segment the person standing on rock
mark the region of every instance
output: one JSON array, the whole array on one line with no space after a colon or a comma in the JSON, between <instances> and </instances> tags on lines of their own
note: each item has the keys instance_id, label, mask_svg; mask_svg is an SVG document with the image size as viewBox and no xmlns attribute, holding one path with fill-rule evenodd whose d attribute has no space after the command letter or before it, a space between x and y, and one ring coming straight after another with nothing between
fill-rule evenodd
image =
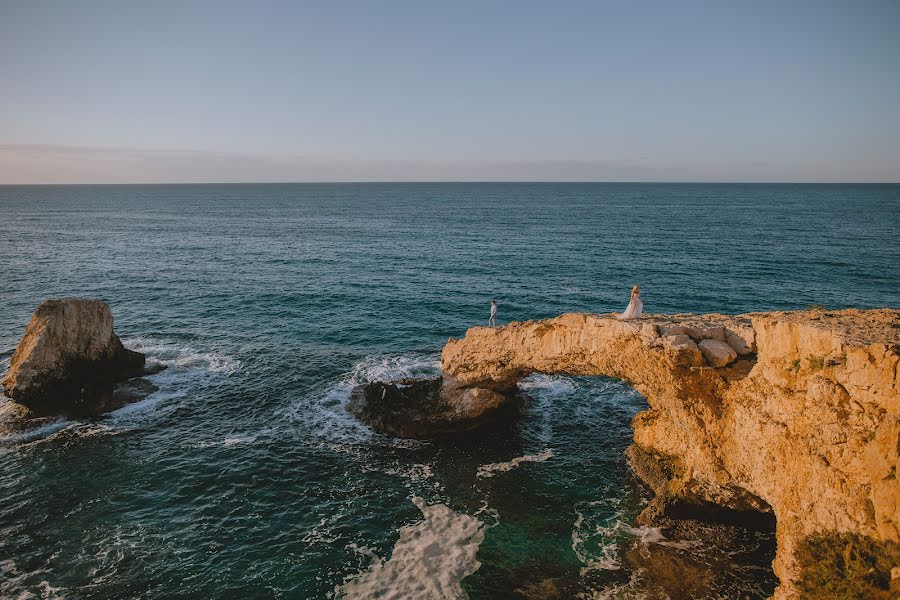
<instances>
[{"instance_id":1,"label":"person standing on rock","mask_svg":"<svg viewBox=\"0 0 900 600\"><path fill-rule=\"evenodd\" d=\"M624 312L618 316L618 320L636 319L641 317L643 306L640 296L640 285L635 285L632 290L630 301Z\"/></svg>"},{"instance_id":2,"label":"person standing on rock","mask_svg":"<svg viewBox=\"0 0 900 600\"><path fill-rule=\"evenodd\" d=\"M490 312L489 327L496 327L496 320L497 304L496 300L491 299L491 303Z\"/></svg>"}]
</instances>

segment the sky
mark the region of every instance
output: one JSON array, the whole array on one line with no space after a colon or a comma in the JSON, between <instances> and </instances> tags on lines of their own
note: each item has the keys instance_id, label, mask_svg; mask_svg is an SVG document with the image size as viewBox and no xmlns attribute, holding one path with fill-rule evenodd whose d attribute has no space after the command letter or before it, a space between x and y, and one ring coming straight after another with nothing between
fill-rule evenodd
<instances>
[{"instance_id":1,"label":"sky","mask_svg":"<svg viewBox=\"0 0 900 600\"><path fill-rule=\"evenodd\" d=\"M175 2L0 0L0 183L102 183L318 181L900 181L900 0L728 1L660 0L374 2L179 1Z\"/></svg>"}]
</instances>

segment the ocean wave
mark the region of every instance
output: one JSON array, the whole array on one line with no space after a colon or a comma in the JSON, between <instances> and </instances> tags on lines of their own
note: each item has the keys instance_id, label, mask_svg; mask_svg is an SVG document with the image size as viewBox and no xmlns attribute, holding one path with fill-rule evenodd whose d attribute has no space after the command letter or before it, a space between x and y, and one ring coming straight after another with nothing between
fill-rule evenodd
<instances>
[{"instance_id":1,"label":"ocean wave","mask_svg":"<svg viewBox=\"0 0 900 600\"><path fill-rule=\"evenodd\" d=\"M192 370L229 375L238 371L241 367L240 361L222 353L210 351L201 351L188 344L175 343L150 337L136 337L123 340L123 344L129 349L143 353L147 356L149 362L156 362L176 371L188 371Z\"/></svg>"},{"instance_id":2,"label":"ocean wave","mask_svg":"<svg viewBox=\"0 0 900 600\"><path fill-rule=\"evenodd\" d=\"M611 497L588 503L582 507L575 507L576 517L571 535L572 548L580 562L585 565L582 569L582 575L593 570L617 570L621 568L620 553L622 542L629 539L645 546L652 544L663 545L682 550L687 550L697 546L699 542L688 540L667 540L659 527L631 526L631 520L619 498Z\"/></svg>"},{"instance_id":3,"label":"ocean wave","mask_svg":"<svg viewBox=\"0 0 900 600\"><path fill-rule=\"evenodd\" d=\"M404 378L419 378L439 376L441 372L439 358L432 356L414 356L402 355L400 356L369 356L355 363L350 373L350 381L356 385L373 381L385 381Z\"/></svg>"},{"instance_id":4,"label":"ocean wave","mask_svg":"<svg viewBox=\"0 0 900 600\"><path fill-rule=\"evenodd\" d=\"M555 456L553 450L548 448L536 454L520 456L509 461L501 463L495 463L479 466L477 472L477 477L484 478L488 478L493 477L495 473L502 472L507 472L526 462L543 462Z\"/></svg>"},{"instance_id":5,"label":"ocean wave","mask_svg":"<svg viewBox=\"0 0 900 600\"><path fill-rule=\"evenodd\" d=\"M0 446L11 446L25 443L44 438L76 423L64 418L29 418L28 409L8 399L0 397Z\"/></svg>"},{"instance_id":6,"label":"ocean wave","mask_svg":"<svg viewBox=\"0 0 900 600\"><path fill-rule=\"evenodd\" d=\"M528 408L528 412L532 419L531 424L528 430L535 443L546 445L551 443L553 439L553 425L555 421L563 399L568 398L579 391L580 386L574 379L560 375L548 375L535 373L519 381L518 387L527 394L532 400Z\"/></svg>"},{"instance_id":7,"label":"ocean wave","mask_svg":"<svg viewBox=\"0 0 900 600\"><path fill-rule=\"evenodd\" d=\"M134 337L122 341L127 348L146 354L148 365L157 364L165 366L164 371L143 377L159 388L139 401L125 405L104 415L102 424L92 420L70 420L62 418L25 419L23 408L13 402L0 399L0 446L8 446L66 437L78 437L83 438L98 435L114 435L125 430L136 420L142 420L149 414L158 414L159 407L172 400L184 397L198 386L235 373L242 367L239 361L221 353L200 351L189 345L175 343L148 337ZM10 358L4 358L2 362L8 367Z\"/></svg>"},{"instance_id":8,"label":"ocean wave","mask_svg":"<svg viewBox=\"0 0 900 600\"><path fill-rule=\"evenodd\" d=\"M575 508L576 516L571 536L572 543L571 547L577 558L584 566L581 571L582 575L592 570L617 570L621 568L619 557L619 544L625 533L628 526L623 518L623 511L618 508L616 499L591 502L583 509Z\"/></svg>"},{"instance_id":9,"label":"ocean wave","mask_svg":"<svg viewBox=\"0 0 900 600\"><path fill-rule=\"evenodd\" d=\"M25 583L30 579L37 579L45 574L41 571L37 571L30 573L24 573L19 571L16 564L12 559L0 560L0 596L7 598L15 598L19 600L30 600L34 598L40 598L44 600L61 600L66 597L62 594L66 588L52 586L47 580L43 579L32 585ZM37 594L25 590L30 587L35 590Z\"/></svg>"},{"instance_id":10,"label":"ocean wave","mask_svg":"<svg viewBox=\"0 0 900 600\"><path fill-rule=\"evenodd\" d=\"M413 497L413 501L423 513L423 520L401 528L390 559L382 561L371 551L373 562L367 570L352 577L336 589L336 596L345 600L376 598L392 599L419 598L441 598L449 600L463 600L469 597L461 586L461 581L479 569L481 564L475 556L484 538L483 522L474 517L456 512L442 504L427 505L422 498Z\"/></svg>"},{"instance_id":11,"label":"ocean wave","mask_svg":"<svg viewBox=\"0 0 900 600\"><path fill-rule=\"evenodd\" d=\"M230 447L253 444L257 441L258 437L257 435L248 434L246 435L234 435L217 440L200 441L189 445L195 448L202 449L221 446L226 447Z\"/></svg>"},{"instance_id":12,"label":"ocean wave","mask_svg":"<svg viewBox=\"0 0 900 600\"><path fill-rule=\"evenodd\" d=\"M573 379L559 375L548 375L535 373L523 379L518 382L518 387L532 395L540 394L554 397L565 396L573 393L580 387Z\"/></svg>"},{"instance_id":13,"label":"ocean wave","mask_svg":"<svg viewBox=\"0 0 900 600\"><path fill-rule=\"evenodd\" d=\"M440 362L435 356L368 356L354 364L352 368L320 394L295 401L278 413L292 422L301 422L311 435L321 440L334 450L341 452L355 452L357 445L379 444L397 448L401 447L412 448L421 447L423 442L380 436L351 416L346 410L346 405L355 386L375 381L382 381L406 378L422 378L440 375Z\"/></svg>"},{"instance_id":14,"label":"ocean wave","mask_svg":"<svg viewBox=\"0 0 900 600\"><path fill-rule=\"evenodd\" d=\"M165 367L161 372L143 377L159 388L137 402L128 404L109 413L108 418L120 424L124 424L136 418L142 418L148 413L156 414L161 406L186 396L200 386L211 384L224 377L228 377L241 369L240 361L222 353L211 351L201 351L190 345L149 337L134 337L122 341L127 348L146 354L148 365L159 364Z\"/></svg>"}]
</instances>

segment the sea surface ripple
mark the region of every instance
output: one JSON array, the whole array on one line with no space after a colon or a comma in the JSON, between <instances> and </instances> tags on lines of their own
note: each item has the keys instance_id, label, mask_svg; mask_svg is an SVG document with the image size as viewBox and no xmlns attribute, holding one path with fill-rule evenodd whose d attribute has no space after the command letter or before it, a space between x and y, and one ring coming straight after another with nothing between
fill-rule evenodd
<instances>
[{"instance_id":1,"label":"sea surface ripple","mask_svg":"<svg viewBox=\"0 0 900 600\"><path fill-rule=\"evenodd\" d=\"M535 375L522 384L533 399L523 420L496 435L457 442L412 442L379 436L350 418L344 409L352 385L375 379L436 374L442 343L487 320L490 298L498 299L501 322L548 317L567 311L605 312L624 308L631 285L641 284L647 312L737 312L780 309L900 306L900 187L891 185L578 184L275 184L271 185L77 186L0 187L0 236L4 249L4 275L0 293L0 370L4 370L34 308L46 297L98 297L110 302L124 343L169 367L152 378L160 390L145 400L94 420L51 420L28 430L0 430L0 598L336 598L430 590L447 598L639 598L658 593L660 563L692 569L690 594L697 598L764 598L773 590L771 534L711 528L693 536L632 526L648 496L629 472L622 453L631 440L630 419L647 401L620 381ZM0 400L0 423L12 408Z\"/></svg>"}]
</instances>

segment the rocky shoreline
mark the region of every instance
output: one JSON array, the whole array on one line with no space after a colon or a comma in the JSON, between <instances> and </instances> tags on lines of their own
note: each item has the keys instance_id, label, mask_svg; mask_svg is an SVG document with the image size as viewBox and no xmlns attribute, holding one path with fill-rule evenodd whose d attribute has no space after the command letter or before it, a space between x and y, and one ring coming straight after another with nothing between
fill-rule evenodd
<instances>
[{"instance_id":1,"label":"rocky shoreline","mask_svg":"<svg viewBox=\"0 0 900 600\"><path fill-rule=\"evenodd\" d=\"M718 520L775 529L778 549L772 568L781 582L775 598L828 595L827 574L849 578L850 556L867 556L866 568L882 579L874 591L900 592L900 309L776 312L739 315L651 315L636 321L620 321L610 315L567 314L552 319L470 329L462 339L448 341L441 356L442 377L366 383L353 390L346 410L374 429L392 436L416 438L457 435L512 422L527 402L516 383L531 373L604 376L624 380L646 397L650 407L633 418L634 443L627 453L633 471L652 489L655 497L638 518L640 524L657 525L685 519ZM49 415L82 416L106 412L153 392L143 354L126 350L113 330L112 312L99 300L63 299L44 301L35 312L2 380L5 394L31 418Z\"/></svg>"},{"instance_id":2,"label":"rocky shoreline","mask_svg":"<svg viewBox=\"0 0 900 600\"><path fill-rule=\"evenodd\" d=\"M385 393L390 409L371 402L363 415L351 401L351 411L386 434L407 435L411 431L389 425L410 420L418 423L414 437L428 436L429 416L435 416L440 429L476 429L482 414L491 416L484 423L495 423L504 406L513 415L518 381L532 373L607 376L627 381L647 398L651 408L633 418L634 444L627 453L634 471L656 495L638 519L641 524L658 524L681 518L728 521L775 528L778 548L773 567L781 582L776 598L796 597L814 566L805 550L810 540L843 540L848 535L872 541L873 556L900 556L900 489L897 478L900 442L900 310L883 309L757 313L744 315L660 315L622 322L609 315L568 314L552 319L470 329L461 340L449 340L442 353L443 382L427 384L427 401L416 402L417 384L408 381L404 392L376 382L357 394L367 397ZM900 569L894 569L893 587L900 586Z\"/></svg>"}]
</instances>

